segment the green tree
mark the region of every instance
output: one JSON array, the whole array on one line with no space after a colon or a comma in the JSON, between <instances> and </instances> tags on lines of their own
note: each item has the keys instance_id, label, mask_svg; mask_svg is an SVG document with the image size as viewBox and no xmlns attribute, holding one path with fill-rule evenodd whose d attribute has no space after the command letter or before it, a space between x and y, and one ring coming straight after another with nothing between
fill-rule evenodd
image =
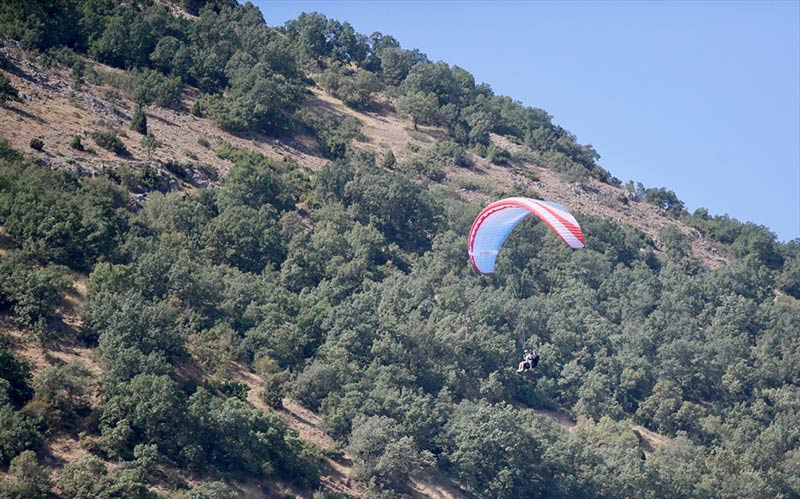
<instances>
[{"instance_id":1,"label":"green tree","mask_svg":"<svg viewBox=\"0 0 800 499\"><path fill-rule=\"evenodd\" d=\"M16 456L23 451L28 450L35 450L41 445L42 441L41 437L37 430L35 418L27 412L23 410L17 411L10 405L0 406L0 464L7 464Z\"/></svg>"},{"instance_id":2,"label":"green tree","mask_svg":"<svg viewBox=\"0 0 800 499\"><path fill-rule=\"evenodd\" d=\"M399 47L387 47L379 52L381 68L381 76L385 84L395 86L399 86L405 79L414 63L417 62L413 51L400 49Z\"/></svg>"},{"instance_id":3,"label":"green tree","mask_svg":"<svg viewBox=\"0 0 800 499\"><path fill-rule=\"evenodd\" d=\"M48 340L48 324L55 316L55 309L64 292L70 287L65 268L53 264L42 268L37 267L20 252L12 251L0 256L0 303L10 307L14 321L21 327L27 328L36 334L39 340L43 343Z\"/></svg>"},{"instance_id":4,"label":"green tree","mask_svg":"<svg viewBox=\"0 0 800 499\"><path fill-rule=\"evenodd\" d=\"M84 456L79 459L65 465L60 474L59 487L64 495L76 499L87 499L101 497L111 497L123 499L159 499L160 495L149 490L143 472L135 467L122 466L110 474L102 462L91 456Z\"/></svg>"},{"instance_id":5,"label":"green tree","mask_svg":"<svg viewBox=\"0 0 800 499\"><path fill-rule=\"evenodd\" d=\"M224 97L220 96L208 97L207 105L209 116L223 129L233 132L260 132L275 136L288 128L292 114L299 106L302 95L302 87L296 82L279 73L275 73L263 63L259 63L246 68L233 79L229 90Z\"/></svg>"},{"instance_id":6,"label":"green tree","mask_svg":"<svg viewBox=\"0 0 800 499\"><path fill-rule=\"evenodd\" d=\"M396 106L398 111L403 115L411 117L414 129L418 130L418 124L434 124L436 113L438 109L438 105L436 97L433 93L414 92L397 98Z\"/></svg>"},{"instance_id":7,"label":"green tree","mask_svg":"<svg viewBox=\"0 0 800 499\"><path fill-rule=\"evenodd\" d=\"M9 468L9 474L14 477L13 481L5 481L0 484L0 497L10 497L24 499L34 499L48 496L51 487L50 474L49 470L38 464L36 453L30 450L26 450L21 453L11 461Z\"/></svg>"},{"instance_id":8,"label":"green tree","mask_svg":"<svg viewBox=\"0 0 800 499\"><path fill-rule=\"evenodd\" d=\"M91 406L91 398L94 390L92 380L92 374L81 364L76 362L57 366L49 366L37 377L34 385L36 392L30 405L36 408L51 427L70 422L78 415L87 414Z\"/></svg>"},{"instance_id":9,"label":"green tree","mask_svg":"<svg viewBox=\"0 0 800 499\"><path fill-rule=\"evenodd\" d=\"M119 383L111 394L100 407L100 427L104 446L114 455L121 457L130 457L136 444L156 444L161 452L174 459L178 457L186 437L183 416L186 406L186 402L179 389L177 383L168 377L144 374L136 376L126 383Z\"/></svg>"},{"instance_id":10,"label":"green tree","mask_svg":"<svg viewBox=\"0 0 800 499\"><path fill-rule=\"evenodd\" d=\"M279 266L286 254L285 245L282 239L276 210L271 205L265 205L258 210L245 206L232 206L210 221L203 232L203 241L207 253L214 262L227 263L243 271L260 273L269 263Z\"/></svg>"},{"instance_id":11,"label":"green tree","mask_svg":"<svg viewBox=\"0 0 800 499\"><path fill-rule=\"evenodd\" d=\"M354 478L368 484L371 488L408 491L408 480L412 473L432 464L431 456L419 453L412 437L402 435L400 428L393 419L382 416L358 418L354 423L354 430L351 434L348 450L356 460L353 472Z\"/></svg>"},{"instance_id":12,"label":"green tree","mask_svg":"<svg viewBox=\"0 0 800 499\"><path fill-rule=\"evenodd\" d=\"M175 325L174 311L160 303L150 303L134 290L118 295L106 292L95 295L88 299L81 316L86 327L99 335L97 354L104 369L104 378L113 383L128 381L140 373L157 374L164 374L171 371L171 363L183 354L182 333Z\"/></svg>"},{"instance_id":13,"label":"green tree","mask_svg":"<svg viewBox=\"0 0 800 499\"><path fill-rule=\"evenodd\" d=\"M645 200L650 203L655 205L675 215L679 215L684 212L684 203L678 199L674 192L663 188L652 188L645 191Z\"/></svg>"},{"instance_id":14,"label":"green tree","mask_svg":"<svg viewBox=\"0 0 800 499\"><path fill-rule=\"evenodd\" d=\"M222 212L230 206L245 205L257 210L269 203L279 210L291 208L293 204L283 180L277 172L274 164L268 159L264 157L257 158L243 158L236 160L236 164L226 176L222 187L217 194L217 202Z\"/></svg>"},{"instance_id":15,"label":"green tree","mask_svg":"<svg viewBox=\"0 0 800 499\"><path fill-rule=\"evenodd\" d=\"M488 497L527 497L533 494L546 496L548 485L552 487L552 482L546 479L542 459L541 445L534 435L524 429L518 416L510 406L488 406L463 403L446 427L450 448L446 458L455 465L457 475L469 489Z\"/></svg>"},{"instance_id":16,"label":"green tree","mask_svg":"<svg viewBox=\"0 0 800 499\"><path fill-rule=\"evenodd\" d=\"M10 403L16 407L20 407L29 400L33 395L33 390L29 384L31 377L31 369L29 363L23 360L18 360L9 349L4 338L0 338L0 379L3 383L0 387L0 402L0 406Z\"/></svg>"},{"instance_id":17,"label":"green tree","mask_svg":"<svg viewBox=\"0 0 800 499\"><path fill-rule=\"evenodd\" d=\"M429 239L437 225L441 209L429 196L426 190L402 176L370 173L366 173L356 177L345 186L345 196L354 208L358 219L366 224L373 220L377 220L377 226L389 241L394 241L406 248L414 248L420 252L429 244Z\"/></svg>"},{"instance_id":18,"label":"green tree","mask_svg":"<svg viewBox=\"0 0 800 499\"><path fill-rule=\"evenodd\" d=\"M131 119L131 123L129 128L144 136L148 136L147 123L147 119L142 105L137 104L135 108Z\"/></svg>"}]
</instances>

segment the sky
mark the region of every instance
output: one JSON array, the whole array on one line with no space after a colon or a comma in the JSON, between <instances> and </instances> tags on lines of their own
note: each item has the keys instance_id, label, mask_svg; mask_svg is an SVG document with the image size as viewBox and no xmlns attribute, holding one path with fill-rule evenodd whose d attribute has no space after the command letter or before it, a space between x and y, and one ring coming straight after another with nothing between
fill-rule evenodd
<instances>
[{"instance_id":1,"label":"sky","mask_svg":"<svg viewBox=\"0 0 800 499\"><path fill-rule=\"evenodd\" d=\"M357 32L368 35L376 31L395 37L405 49L418 49L432 60L459 66L472 73L478 83L488 83L496 93L547 111L556 123L574 134L580 144L591 144L600 155L599 164L625 183L629 180L674 191L690 212L703 206L713 215L724 215L766 226L783 242L800 237L800 0L765 1L630 1L347 0L255 0L269 26L280 26L304 12L319 12L342 22L349 21Z\"/></svg>"}]
</instances>

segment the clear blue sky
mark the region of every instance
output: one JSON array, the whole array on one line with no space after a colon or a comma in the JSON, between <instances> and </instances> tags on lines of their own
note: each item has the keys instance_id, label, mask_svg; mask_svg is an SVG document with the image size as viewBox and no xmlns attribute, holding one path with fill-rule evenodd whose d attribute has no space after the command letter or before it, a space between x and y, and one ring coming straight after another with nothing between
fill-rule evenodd
<instances>
[{"instance_id":1,"label":"clear blue sky","mask_svg":"<svg viewBox=\"0 0 800 499\"><path fill-rule=\"evenodd\" d=\"M492 87L496 94L506 95L552 114L554 122L575 134L581 144L592 144L601 156L600 164L621 180L640 181L646 186L673 189L690 211L703 206L715 215L725 214L766 226L783 241L800 237L800 0L772 1L562 1L472 1L456 0L310 1L264 0L256 2L270 26L282 25L302 12L319 12L343 22L348 20L358 32L368 35L375 31L394 36L407 49L417 48L433 60L458 65Z\"/></svg>"}]
</instances>

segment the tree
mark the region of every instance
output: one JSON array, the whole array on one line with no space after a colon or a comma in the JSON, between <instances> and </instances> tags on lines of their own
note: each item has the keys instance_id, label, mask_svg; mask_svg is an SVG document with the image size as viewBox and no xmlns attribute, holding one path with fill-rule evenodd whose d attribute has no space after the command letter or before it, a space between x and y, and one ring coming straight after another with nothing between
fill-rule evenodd
<instances>
[{"instance_id":1,"label":"tree","mask_svg":"<svg viewBox=\"0 0 800 499\"><path fill-rule=\"evenodd\" d=\"M55 265L39 268L32 263L20 251L12 251L0 256L0 303L10 307L14 321L20 326L33 332L43 345L48 339L48 322L53 319L58 301L69 286L65 268Z\"/></svg>"},{"instance_id":2,"label":"tree","mask_svg":"<svg viewBox=\"0 0 800 499\"><path fill-rule=\"evenodd\" d=\"M388 169L393 169L397 162L394 154L390 148L384 156L381 162L381 167Z\"/></svg>"},{"instance_id":3,"label":"tree","mask_svg":"<svg viewBox=\"0 0 800 499\"><path fill-rule=\"evenodd\" d=\"M352 205L359 220L366 225L375 219L377 227L389 241L394 241L403 247L423 251L429 243L429 238L436 226L441 208L430 198L426 190L402 176L372 173L363 173L346 184L345 196Z\"/></svg>"},{"instance_id":4,"label":"tree","mask_svg":"<svg viewBox=\"0 0 800 499\"><path fill-rule=\"evenodd\" d=\"M253 66L246 68L233 79L229 90L225 96L209 96L207 103L209 116L223 129L233 132L259 132L274 136L287 129L293 112L297 109L302 97L302 88L297 82L271 70L263 63L258 62Z\"/></svg>"},{"instance_id":5,"label":"tree","mask_svg":"<svg viewBox=\"0 0 800 499\"><path fill-rule=\"evenodd\" d=\"M232 206L210 221L203 234L203 240L206 251L213 261L227 263L243 271L259 273L270 263L279 266L286 254L285 245L281 235L277 212L272 206L266 205L258 210L245 206Z\"/></svg>"},{"instance_id":6,"label":"tree","mask_svg":"<svg viewBox=\"0 0 800 499\"><path fill-rule=\"evenodd\" d=\"M179 389L177 383L165 375L158 376L146 374L134 376L129 382L119 383L100 407L100 428L104 445L113 455L121 457L131 457L136 444L157 444L160 452L173 459L177 458L187 437L183 416L186 406L186 401Z\"/></svg>"},{"instance_id":7,"label":"tree","mask_svg":"<svg viewBox=\"0 0 800 499\"><path fill-rule=\"evenodd\" d=\"M433 124L438 108L436 96L432 93L414 92L398 98L396 104L398 111L402 114L411 117L414 129L418 130L418 124Z\"/></svg>"},{"instance_id":8,"label":"tree","mask_svg":"<svg viewBox=\"0 0 800 499\"><path fill-rule=\"evenodd\" d=\"M147 123L147 119L142 105L137 103L131 119L131 123L129 128L144 136L148 136Z\"/></svg>"},{"instance_id":9,"label":"tree","mask_svg":"<svg viewBox=\"0 0 800 499\"><path fill-rule=\"evenodd\" d=\"M490 498L545 496L548 488L555 485L544 477L549 475L542 466L541 445L531 433L525 430L519 415L509 406L493 406L462 403L447 426L448 442L447 459L455 465L457 474L470 489Z\"/></svg>"},{"instance_id":10,"label":"tree","mask_svg":"<svg viewBox=\"0 0 800 499\"><path fill-rule=\"evenodd\" d=\"M662 188L652 188L645 191L645 200L650 203L655 205L667 211L676 216L679 215L685 211L684 203L678 199L676 195L673 191Z\"/></svg>"},{"instance_id":11,"label":"tree","mask_svg":"<svg viewBox=\"0 0 800 499\"><path fill-rule=\"evenodd\" d=\"M36 408L51 427L70 422L75 416L87 413L91 405L91 399L94 389L92 381L92 375L79 361L58 366L48 366L37 378L35 382L36 393L30 405Z\"/></svg>"},{"instance_id":12,"label":"tree","mask_svg":"<svg viewBox=\"0 0 800 499\"><path fill-rule=\"evenodd\" d=\"M99 497L112 497L122 499L159 499L160 495L149 490L143 472L135 467L122 466L110 474L102 462L91 456L83 456L77 460L66 464L60 472L59 485L63 495L76 499L91 499Z\"/></svg>"},{"instance_id":13,"label":"tree","mask_svg":"<svg viewBox=\"0 0 800 499\"><path fill-rule=\"evenodd\" d=\"M356 461L353 472L354 478L368 484L372 488L404 491L408 490L409 476L414 472L432 464L432 456L419 454L412 437L402 436L400 428L393 419L383 416L373 416L371 417L359 417L353 424L354 429L350 436L350 443L347 448Z\"/></svg>"},{"instance_id":14,"label":"tree","mask_svg":"<svg viewBox=\"0 0 800 499\"><path fill-rule=\"evenodd\" d=\"M255 157L239 157L235 151L227 158L235 161L235 165L226 176L222 187L217 193L217 202L222 212L230 206L245 205L257 210L263 206L270 204L279 209L287 209L294 206L283 180L276 171L276 167L271 160L263 156Z\"/></svg>"},{"instance_id":15,"label":"tree","mask_svg":"<svg viewBox=\"0 0 800 499\"><path fill-rule=\"evenodd\" d=\"M41 445L42 440L36 428L36 422L34 417L24 410L15 411L11 405L0 406L0 464L7 464L16 456L23 451L36 449Z\"/></svg>"},{"instance_id":16,"label":"tree","mask_svg":"<svg viewBox=\"0 0 800 499\"><path fill-rule=\"evenodd\" d=\"M238 496L235 490L223 482L216 481L214 482L204 482L193 488L187 494L187 499L236 499Z\"/></svg>"},{"instance_id":17,"label":"tree","mask_svg":"<svg viewBox=\"0 0 800 499\"><path fill-rule=\"evenodd\" d=\"M90 297L85 305L81 316L87 328L99 335L99 344L97 354L104 369L105 378L113 384L127 381L142 373L157 375L172 371L170 363L179 357L183 352L181 331L175 327L175 312L162 303L150 303L136 291L127 291L118 295L106 291Z\"/></svg>"},{"instance_id":18,"label":"tree","mask_svg":"<svg viewBox=\"0 0 800 499\"><path fill-rule=\"evenodd\" d=\"M30 450L26 450L21 453L11 461L9 468L9 473L16 480L0 482L0 497L10 497L22 499L34 499L48 496L51 486L49 470L38 464L36 453Z\"/></svg>"},{"instance_id":19,"label":"tree","mask_svg":"<svg viewBox=\"0 0 800 499\"><path fill-rule=\"evenodd\" d=\"M0 380L2 380L0 387L0 407L7 403L19 408L33 396L33 390L29 385L29 381L31 377L31 369L29 363L23 360L17 360L8 348L4 339L0 338Z\"/></svg>"},{"instance_id":20,"label":"tree","mask_svg":"<svg viewBox=\"0 0 800 499\"><path fill-rule=\"evenodd\" d=\"M412 51L400 49L399 45L396 47L387 47L380 49L379 53L381 68L381 77L386 85L398 86L404 81L415 61L415 55Z\"/></svg>"}]
</instances>

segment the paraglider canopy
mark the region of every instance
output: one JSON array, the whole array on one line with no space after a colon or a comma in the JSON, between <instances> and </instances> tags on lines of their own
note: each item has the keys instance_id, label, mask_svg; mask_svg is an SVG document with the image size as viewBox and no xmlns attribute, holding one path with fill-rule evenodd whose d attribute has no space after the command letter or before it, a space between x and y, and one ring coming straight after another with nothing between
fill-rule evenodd
<instances>
[{"instance_id":1,"label":"paraglider canopy","mask_svg":"<svg viewBox=\"0 0 800 499\"><path fill-rule=\"evenodd\" d=\"M578 223L565 207L557 203L520 197L512 197L492 203L482 210L473 222L469 236L468 247L471 263L479 273L492 273L498 252L510 233L527 215L532 214L544 222L569 246L576 249L584 247L584 236Z\"/></svg>"}]
</instances>

